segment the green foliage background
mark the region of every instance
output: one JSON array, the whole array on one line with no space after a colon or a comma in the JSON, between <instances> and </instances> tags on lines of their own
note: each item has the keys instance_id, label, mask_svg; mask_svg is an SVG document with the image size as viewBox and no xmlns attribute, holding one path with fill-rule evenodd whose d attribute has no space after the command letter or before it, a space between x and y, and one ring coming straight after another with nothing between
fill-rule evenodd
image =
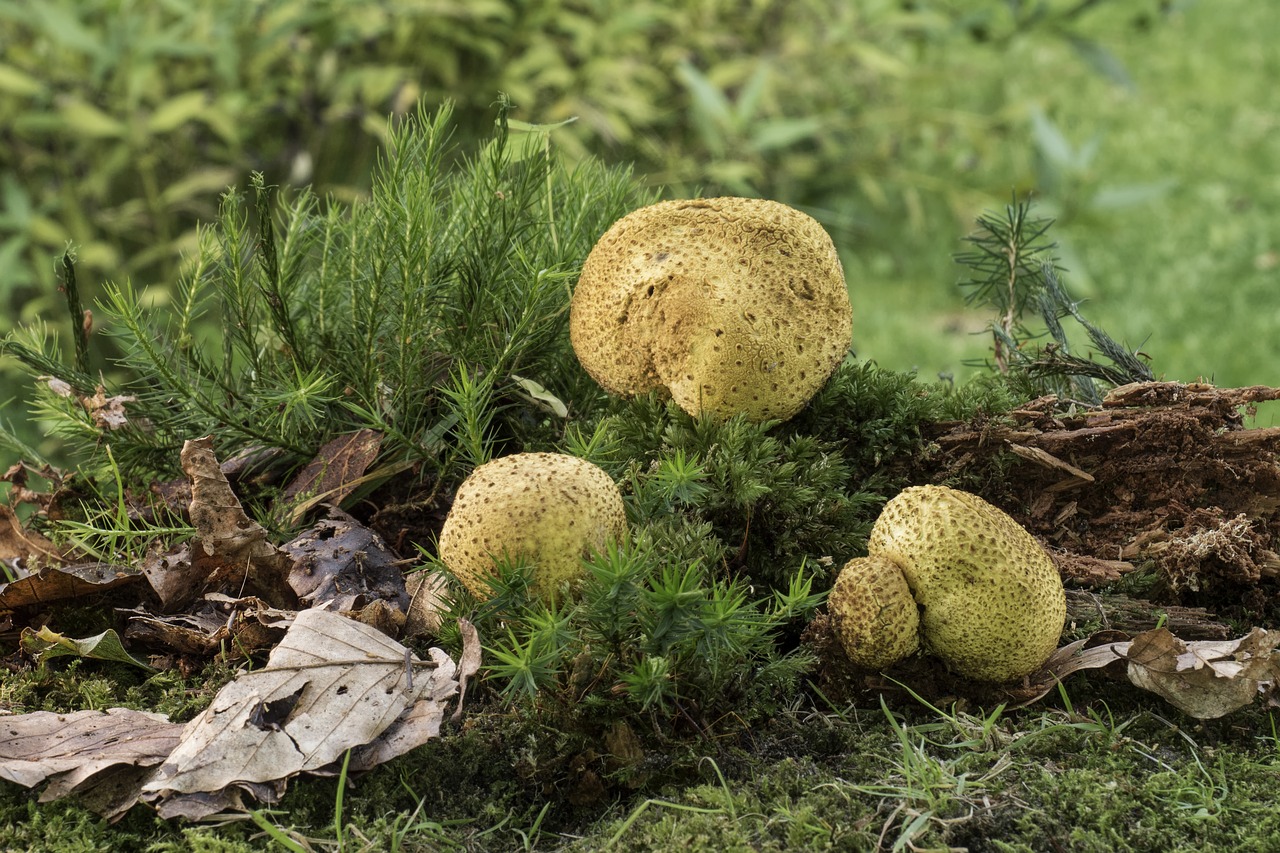
<instances>
[{"instance_id":1,"label":"green foliage background","mask_svg":"<svg viewBox=\"0 0 1280 853\"><path fill-rule=\"evenodd\" d=\"M508 92L523 120L551 123L577 117L554 135L558 149L573 160L594 153L608 162L635 162L637 174L672 195L728 193L768 196L797 205L824 221L840 245L855 301L855 350L889 368L965 377L989 349L984 315L965 309L951 256L978 213L1034 190L1041 214L1056 215L1071 295L1088 298L1089 317L1132 346L1148 343L1157 375L1240 384L1277 380L1277 201L1279 95L1275 94L1277 17L1247 0L1018 3L900 0L695 0L406 0L392 4L329 0L134 3L126 0L9 0L0 4L0 331L41 316L65 324L54 263L68 243L77 249L82 287L91 306L106 281L124 283L158 303L172 298L184 257L197 253L196 223L216 218L221 191L261 169L270 185L313 185L322 205L363 197L390 117L452 99L459 136L476 139L490 132L496 93ZM23 393L15 373L0 373L0 405ZM8 421L25 420L21 399L5 410ZM98 337L99 369L112 345Z\"/></svg>"}]
</instances>

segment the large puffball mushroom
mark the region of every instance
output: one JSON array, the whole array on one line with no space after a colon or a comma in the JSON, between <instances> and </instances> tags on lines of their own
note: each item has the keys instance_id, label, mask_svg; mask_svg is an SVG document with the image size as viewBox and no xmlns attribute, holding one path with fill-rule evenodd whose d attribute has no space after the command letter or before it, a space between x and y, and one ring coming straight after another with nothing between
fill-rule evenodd
<instances>
[{"instance_id":1,"label":"large puffball mushroom","mask_svg":"<svg viewBox=\"0 0 1280 853\"><path fill-rule=\"evenodd\" d=\"M923 649L941 659L955 673L979 681L1004 682L1016 680L1039 669L1057 647L1066 615L1065 591L1055 565L1040 544L1007 514L976 495L941 486L908 487L886 505L874 525L867 545L874 571L856 559L845 566L829 598L834 628L855 664L883 669L914 651L899 635L913 630L915 613L886 627L883 623L903 608L901 593L886 577L893 574L885 565L896 567L918 610L918 632ZM836 613L863 614L857 621ZM907 649L899 657L894 649Z\"/></svg>"},{"instance_id":2,"label":"large puffball mushroom","mask_svg":"<svg viewBox=\"0 0 1280 853\"><path fill-rule=\"evenodd\" d=\"M495 459L475 468L459 488L439 538L439 559L476 597L487 598L492 592L485 580L494 576L498 559L524 558L536 564L531 591L545 600L553 599L563 583L582 576L582 559L627 535L627 525L621 492L607 473L593 464L571 456L551 453L521 453Z\"/></svg>"},{"instance_id":3,"label":"large puffball mushroom","mask_svg":"<svg viewBox=\"0 0 1280 853\"><path fill-rule=\"evenodd\" d=\"M586 371L609 392L629 397L665 387L684 411L724 420L741 412L754 421L790 418L803 408L845 357L851 342L851 309L843 271L830 237L812 217L774 201L730 197L662 202L635 211L615 223L590 251L571 301L570 328L572 346Z\"/></svg>"}]
</instances>

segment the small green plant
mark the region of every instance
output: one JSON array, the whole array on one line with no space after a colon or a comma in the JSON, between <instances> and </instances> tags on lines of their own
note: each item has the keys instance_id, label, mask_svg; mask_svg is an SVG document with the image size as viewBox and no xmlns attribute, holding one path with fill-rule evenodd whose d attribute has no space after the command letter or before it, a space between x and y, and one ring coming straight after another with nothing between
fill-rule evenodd
<instances>
[{"instance_id":1,"label":"small green plant","mask_svg":"<svg viewBox=\"0 0 1280 853\"><path fill-rule=\"evenodd\" d=\"M812 661L807 652L780 648L777 635L789 625L808 616L821 601L801 567L784 592L754 599L743 581L717 579L703 563L664 546L661 535L611 547L584 565L588 572L575 601L552 604L528 597L528 573L537 567L501 562L491 585L495 596L482 603L459 593L454 611L471 615L487 641L487 674L513 702L535 702L563 718L606 719L641 714L660 720L693 720L699 728L741 725L768 711L798 688L798 679Z\"/></svg>"},{"instance_id":2,"label":"small green plant","mask_svg":"<svg viewBox=\"0 0 1280 853\"><path fill-rule=\"evenodd\" d=\"M1052 253L1056 244L1046 237L1053 220L1031 217L1031 202L1015 200L1005 208L1003 217L986 213L977 219L978 230L966 239L974 248L956 256L957 262L967 267L971 276L960 284L968 290L967 301L980 303L998 313L990 327L994 342L994 369L1021 379L1027 390L1038 394L1055 393L1064 399L1096 404L1101 401L1097 380L1113 386L1155 378L1140 353L1123 346L1082 316L1076 303L1069 298L1060 280L1060 267ZM1077 355L1062 320L1074 319L1103 360ZM1025 317L1034 315L1045 325L1042 331L1031 327ZM1039 347L1031 342L1047 334L1050 340Z\"/></svg>"},{"instance_id":3,"label":"small green plant","mask_svg":"<svg viewBox=\"0 0 1280 853\"><path fill-rule=\"evenodd\" d=\"M643 202L627 171L588 162L569 169L557 160L544 131L520 135L509 128L504 101L492 140L456 167L450 142L450 110L421 111L394 127L370 197L349 209L325 204L306 190L280 202L260 174L253 179L251 206L237 192L226 195L217 224L201 231L200 248L171 305L157 309L128 281L111 284L99 324L116 339L125 378L107 389L121 410L109 426L94 420L84 401L98 392L99 378L61 360L56 336L40 325L11 334L0 345L34 371L58 380L38 387L41 417L85 456L110 446L121 467L138 477L147 471L174 472L183 440L211 433L220 449L277 448L299 463L333 435L367 426L385 433L389 455L421 461L440 471L459 461L472 465L526 442L546 443L560 428L524 391L530 378L556 396L589 408L600 396L569 350L566 287L598 234L627 209Z\"/></svg>"}]
</instances>

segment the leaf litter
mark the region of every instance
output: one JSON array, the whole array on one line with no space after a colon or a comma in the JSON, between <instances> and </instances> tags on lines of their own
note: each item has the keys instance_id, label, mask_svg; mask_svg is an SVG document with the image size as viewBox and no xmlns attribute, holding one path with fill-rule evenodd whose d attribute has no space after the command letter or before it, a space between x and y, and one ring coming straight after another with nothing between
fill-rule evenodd
<instances>
[{"instance_id":1,"label":"leaf litter","mask_svg":"<svg viewBox=\"0 0 1280 853\"><path fill-rule=\"evenodd\" d=\"M442 649L430 648L424 661L392 637L403 626L410 601L397 561L375 534L338 510L284 547L272 545L265 529L247 516L206 438L185 443L180 460L191 484L188 513L196 532L190 543L144 557L141 567L44 565L56 553L22 529L15 516L5 516L18 559L43 567L0 587L0 616L21 619L50 601L81 597L126 583L148 585L161 612L151 612L146 604L116 611L126 622L125 641L183 656L205 657L232 649L231 659L270 649L266 666L244 671L222 688L202 713L184 726L162 715L123 709L0 716L0 777L32 788L43 783L42 802L73 794L102 815L116 820L141 801L163 816L196 819L246 807L251 800L273 804L284 794L288 780L301 774L333 775L349 751L349 772L363 772L438 737L446 708L467 678L479 669L480 643L474 629L463 633L462 670ZM42 659L67 654L147 665L130 654L115 630L79 640L43 627L23 631L24 649ZM363 475L362 463L344 467L353 479ZM329 491L344 491L343 482L327 481Z\"/></svg>"}]
</instances>

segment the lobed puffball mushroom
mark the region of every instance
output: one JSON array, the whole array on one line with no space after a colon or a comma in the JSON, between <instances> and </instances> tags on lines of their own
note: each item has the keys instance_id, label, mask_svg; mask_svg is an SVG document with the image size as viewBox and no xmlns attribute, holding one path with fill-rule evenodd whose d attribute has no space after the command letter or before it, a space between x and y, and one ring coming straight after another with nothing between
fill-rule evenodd
<instances>
[{"instance_id":1,"label":"lobed puffball mushroom","mask_svg":"<svg viewBox=\"0 0 1280 853\"><path fill-rule=\"evenodd\" d=\"M812 217L774 201L729 197L662 202L636 210L612 225L590 252L571 300L570 327L571 343L583 367L607 391L629 397L665 387L682 410L723 420L741 412L754 421L790 418L804 407L845 357L852 339L851 307L842 268L830 237Z\"/></svg>"},{"instance_id":2,"label":"lobed puffball mushroom","mask_svg":"<svg viewBox=\"0 0 1280 853\"><path fill-rule=\"evenodd\" d=\"M917 642L958 674L980 681L1010 682L1038 670L1056 649L1066 617L1065 593L1059 573L1042 546L1007 514L976 495L942 486L910 487L888 502L873 527L868 544L869 557L854 559L844 566L828 600L833 628L853 663L869 668L885 668L915 652Z\"/></svg>"},{"instance_id":3,"label":"lobed puffball mushroom","mask_svg":"<svg viewBox=\"0 0 1280 853\"><path fill-rule=\"evenodd\" d=\"M532 592L547 600L554 598L561 586L582 576L582 559L627 535L627 525L621 492L606 472L593 464L571 456L552 453L521 453L495 459L475 468L459 487L439 538L439 559L476 597L487 598L492 594L486 579L495 575L497 559L523 558L535 563Z\"/></svg>"}]
</instances>

